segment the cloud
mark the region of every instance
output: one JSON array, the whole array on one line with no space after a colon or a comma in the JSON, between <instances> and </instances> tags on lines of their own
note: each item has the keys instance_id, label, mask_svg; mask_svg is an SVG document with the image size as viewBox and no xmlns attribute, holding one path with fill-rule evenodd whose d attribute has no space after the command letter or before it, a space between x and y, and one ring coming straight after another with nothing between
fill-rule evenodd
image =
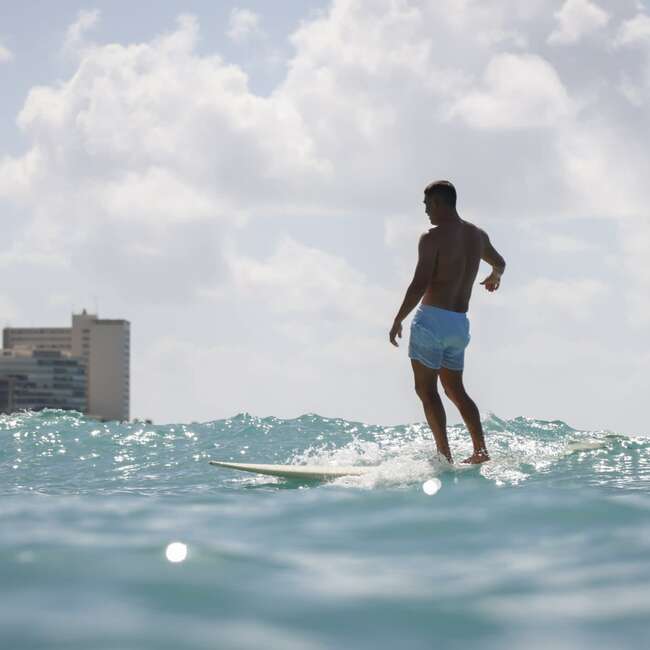
<instances>
[{"instance_id":1,"label":"cloud","mask_svg":"<svg viewBox=\"0 0 650 650\"><path fill-rule=\"evenodd\" d=\"M266 324L258 322L241 324L244 328L254 326L249 340L243 342L230 340L205 343L183 334L155 336L138 351L138 363L133 363L133 384L150 384L148 377L155 377L156 390L143 390L139 412L145 417L155 417L157 422L202 421L231 416L238 412L252 412L261 416L292 417L308 412L319 412L337 417L361 418L367 421L387 419L389 410L376 399L369 373L387 377L395 366L396 352L384 337L343 333L335 338L306 342L293 338L288 340ZM161 401L161 395L174 395L173 399ZM254 344L256 338L264 339L264 346Z\"/></svg>"},{"instance_id":2,"label":"cloud","mask_svg":"<svg viewBox=\"0 0 650 650\"><path fill-rule=\"evenodd\" d=\"M444 121L450 105L470 90L469 79L453 53L441 57L424 25L435 18L448 23L453 18L433 4L420 9L389 3L336 3L328 14L303 23L291 37L297 52L288 65L288 75L266 98L250 91L246 73L238 66L224 62L218 55L197 55L198 21L190 15L179 16L177 29L146 42L127 46L114 43L81 49L78 71L62 84L32 87L17 122L33 146L21 157L6 157L0 164L0 196L28 202L40 219L74 224L130 218L161 226L178 220L209 219L238 224L256 212L320 216L378 209L392 212L436 170L418 178L413 170L430 168L419 128L445 148L445 139L454 142L459 134ZM471 105L466 108L473 121L496 122L495 107L512 108L515 124L545 122L564 110L561 88L547 64L513 56L499 60L523 74L540 72L543 97L522 79L509 89L501 79L486 101L492 104L492 114L481 118ZM461 19L477 33L490 34L509 27L500 16L503 12L464 14ZM74 43L99 19L96 12L81 13L69 32ZM447 165L467 170L465 152L448 147ZM497 201L508 201L502 180L497 182L492 193ZM452 34L441 39L443 46L459 40ZM403 86L398 96L391 90L396 82ZM487 52L491 46L487 41L479 47ZM541 158L526 163L538 167ZM475 168L485 164L478 155Z\"/></svg>"},{"instance_id":3,"label":"cloud","mask_svg":"<svg viewBox=\"0 0 650 650\"><path fill-rule=\"evenodd\" d=\"M598 237L592 232L585 229L584 225L575 229L578 234L569 234L559 231L556 223L539 223L524 220L519 223L517 229L525 239L537 249L561 256L585 253L602 252L602 247L597 243ZM563 227L570 226L572 222L562 224Z\"/></svg>"},{"instance_id":4,"label":"cloud","mask_svg":"<svg viewBox=\"0 0 650 650\"><path fill-rule=\"evenodd\" d=\"M421 214L421 188L434 177L451 177L459 185L461 207L466 214L514 216L523 201L530 217L553 210L558 216L594 209L613 218L645 201L645 189L623 163L612 169L609 160L628 161L632 138L581 118L585 107L598 106L570 93L555 66L537 54L500 52L491 34L530 31L547 9L544 3L519 4L502 0L487 11L478 6L426 3L415 6L390 1L333 2L329 9L302 23L290 38L296 51L287 65L287 75L266 97L252 93L245 71L217 55L196 53L200 25L195 17L181 14L174 29L143 43L95 45L81 51L76 74L60 83L32 88L17 121L31 145L22 156L5 156L0 162L0 196L20 204L31 214L32 224L24 230L25 241L37 231L43 248L60 249L79 262L106 259L92 249L110 227L115 242L127 242L134 223L143 241L116 251L121 268L136 268L143 254L154 277L180 288L161 256L145 254L150 240L165 251L178 250L175 240L181 224L203 223L197 230L210 242L225 228L240 227L255 214L293 215L302 218L373 214L384 220L403 212L408 201ZM617 205L603 180L615 176L635 201ZM98 12L81 13L69 32L79 39L98 19ZM106 278L112 271L95 263L85 271ZM434 39L425 25L439 25ZM187 256L186 267L195 268L194 260ZM542 140L535 133L540 128L547 132Z\"/></svg>"},{"instance_id":5,"label":"cloud","mask_svg":"<svg viewBox=\"0 0 650 650\"><path fill-rule=\"evenodd\" d=\"M414 249L419 237L426 229L427 222L423 218L418 222L406 215L388 216L384 221L384 241L388 247L397 247L401 245L408 245Z\"/></svg>"},{"instance_id":6,"label":"cloud","mask_svg":"<svg viewBox=\"0 0 650 650\"><path fill-rule=\"evenodd\" d=\"M76 21L68 27L63 46L63 51L70 53L82 51L87 45L85 39L86 33L94 28L99 23L101 15L100 10L79 10Z\"/></svg>"},{"instance_id":7,"label":"cloud","mask_svg":"<svg viewBox=\"0 0 650 650\"><path fill-rule=\"evenodd\" d=\"M266 99L250 93L247 76L240 67L224 63L219 56L201 57L194 52L198 37L198 23L194 17L185 15L178 18L178 28L145 44L97 46L84 52L76 75L59 86L33 87L17 120L22 130L34 140L29 155L41 162L38 170L19 159L5 158L3 174L32 173L24 182L33 191L47 192L51 184L67 192L66 215L74 214L79 192L73 187L82 184L84 216L90 207L99 214L112 211L105 203L106 185L124 191L148 211L147 219L167 220L186 217L170 215L171 207L156 199L163 187L176 183L179 204L187 204L187 212L205 215L210 204L214 218L233 220L249 211L243 207L253 185L269 205L275 194L279 208L285 202L292 184L328 171L327 163L317 159L299 114L284 99ZM14 194L9 183L4 192Z\"/></svg>"},{"instance_id":8,"label":"cloud","mask_svg":"<svg viewBox=\"0 0 650 650\"><path fill-rule=\"evenodd\" d=\"M0 197L8 197L18 202L29 201L31 190L35 178L37 178L43 166L43 157L41 151L38 147L33 147L25 155L15 158L7 156L0 160Z\"/></svg>"},{"instance_id":9,"label":"cloud","mask_svg":"<svg viewBox=\"0 0 650 650\"><path fill-rule=\"evenodd\" d=\"M8 48L3 46L0 42L0 64L7 63L13 60L14 56L12 52Z\"/></svg>"},{"instance_id":10,"label":"cloud","mask_svg":"<svg viewBox=\"0 0 650 650\"><path fill-rule=\"evenodd\" d=\"M117 219L146 222L153 219L159 223L177 223L207 219L214 216L217 201L208 194L198 191L192 184L163 166L152 165L141 171L135 170L127 172L117 181L107 180L105 184L97 188L97 193L107 212Z\"/></svg>"},{"instance_id":11,"label":"cloud","mask_svg":"<svg viewBox=\"0 0 650 650\"><path fill-rule=\"evenodd\" d=\"M281 393L302 382L313 381L314 370L297 363L291 363L291 372L285 373L283 382L277 382L277 364L273 349L263 350L249 344L230 341L200 344L182 335L163 334L153 338L142 351L141 365L133 364L135 383L140 369L147 368L157 376L161 392L175 395L176 406L160 404L159 397L152 394L143 396L141 412L160 421L199 421L227 417L238 412L250 412L254 407L257 414L277 415L280 410L273 403L281 403ZM193 403L201 405L192 409L182 406ZM288 415L295 416L295 412L284 412Z\"/></svg>"},{"instance_id":12,"label":"cloud","mask_svg":"<svg viewBox=\"0 0 650 650\"><path fill-rule=\"evenodd\" d=\"M459 185L464 209L503 215L519 198L511 176L493 173L494 150L500 133L508 132L509 151L517 163L517 176L526 178L527 196L538 195L530 204L541 205L542 194L547 201L549 186L558 183L554 176L553 133L532 156L527 155L531 137L525 131L562 120L573 107L558 76L550 64L538 56L494 53L503 46L485 37L498 31L519 31L543 15L543 3L496 2L487 9L484 5L430 2L411 4L382 1L333 2L328 11L302 25L291 37L297 53L288 63L288 75L273 95L286 97L301 115L310 129L315 149L337 169L327 184L327 199L355 212L374 212L386 216L404 211L405 202L418 202L422 188L434 177L450 177ZM462 190L481 176L481 202L474 203L472 194ZM475 80L485 73L485 62L495 59L487 88ZM512 82L498 74L512 72L517 75ZM484 133L467 130L468 122ZM428 25L438 25L433 36Z\"/></svg>"},{"instance_id":13,"label":"cloud","mask_svg":"<svg viewBox=\"0 0 650 650\"><path fill-rule=\"evenodd\" d=\"M261 209L289 213L294 210L306 213L304 195L313 179L329 173L328 163L315 157L310 138L299 114L285 98L266 99L249 92L247 76L240 67L225 63L220 57L195 54L199 25L193 16L182 15L175 30L138 45L98 45L80 50L78 70L69 80L49 86L32 87L16 122L32 144L23 155L0 158L0 196L22 206L30 216L22 232L23 245L61 251L61 255L75 259L89 275L106 280L119 268L151 268L151 272L136 276L153 284L138 288L136 296L160 294L157 286L177 287L186 296L197 284L180 282L163 255L145 255L146 245L133 246L132 231L139 232L144 241L155 241L161 252L175 251L174 257L183 267L196 268L194 243L178 247L177 224L204 223L202 241L211 241L221 224L240 226L251 212ZM83 13L69 31L71 42L80 42L83 31L98 20L97 12ZM109 258L102 253L107 235L118 246ZM134 292L139 283L127 283ZM169 292L168 299L179 297Z\"/></svg>"},{"instance_id":14,"label":"cloud","mask_svg":"<svg viewBox=\"0 0 650 650\"><path fill-rule=\"evenodd\" d=\"M542 244L549 252L564 254L573 254L588 251L592 251L598 248L593 244L578 238L560 234L550 234L542 240Z\"/></svg>"},{"instance_id":15,"label":"cloud","mask_svg":"<svg viewBox=\"0 0 650 650\"><path fill-rule=\"evenodd\" d=\"M650 169L650 163L645 152L645 144L634 137L635 125L631 132L625 123L608 122L598 120L594 122L586 121L567 130L558 144L559 162L566 177L570 179L573 191L571 196L573 214L613 219L619 223L631 218L646 218L649 195L646 179Z\"/></svg>"},{"instance_id":16,"label":"cloud","mask_svg":"<svg viewBox=\"0 0 650 650\"><path fill-rule=\"evenodd\" d=\"M534 364L536 368L545 367L571 373L577 364L586 368L595 359L602 359L602 345L595 341L576 335L572 331L564 336L558 336L544 328L540 329L531 327L522 337L515 340L505 342L499 351L498 356L502 363L510 363L516 366L530 366ZM531 350L543 350L549 352L544 354L536 354L532 359ZM614 366L618 365L614 355L606 361L611 361Z\"/></svg>"},{"instance_id":17,"label":"cloud","mask_svg":"<svg viewBox=\"0 0 650 650\"><path fill-rule=\"evenodd\" d=\"M350 324L371 324L381 327L390 319L389 310L396 298L385 290L372 284L343 258L303 244L285 235L279 242L274 252L265 260L259 260L229 252L228 264L238 290L259 296L281 314L304 315L314 314L329 321L344 320L347 328Z\"/></svg>"},{"instance_id":18,"label":"cloud","mask_svg":"<svg viewBox=\"0 0 650 650\"><path fill-rule=\"evenodd\" d=\"M644 12L640 12L633 18L622 23L613 41L614 49L622 49L634 52L638 52L639 56L636 65L629 65L621 72L618 87L622 95L635 107L641 108L650 103L650 16Z\"/></svg>"},{"instance_id":19,"label":"cloud","mask_svg":"<svg viewBox=\"0 0 650 650\"><path fill-rule=\"evenodd\" d=\"M650 46L650 16L644 13L638 13L635 17L624 22L620 27L617 36L614 43L619 46Z\"/></svg>"},{"instance_id":20,"label":"cloud","mask_svg":"<svg viewBox=\"0 0 650 650\"><path fill-rule=\"evenodd\" d=\"M230 13L229 20L229 25L227 33L228 38L237 43L239 43L266 36L261 26L261 18L259 14L247 9L233 8Z\"/></svg>"},{"instance_id":21,"label":"cloud","mask_svg":"<svg viewBox=\"0 0 650 650\"><path fill-rule=\"evenodd\" d=\"M622 224L620 231L620 237L622 249L622 264L628 274L627 300L629 309L628 316L633 326L646 330L650 320L650 266L648 262L648 251L650 251L650 209L645 219L629 220Z\"/></svg>"},{"instance_id":22,"label":"cloud","mask_svg":"<svg viewBox=\"0 0 650 650\"><path fill-rule=\"evenodd\" d=\"M561 154L560 164L573 183L574 213L611 220L616 224L617 241L609 244L611 254L625 273L625 282L623 290L628 309L627 317L634 326L641 326L650 322L650 312L647 297L650 293L650 277L648 273L647 256L650 233L650 192L646 180L650 174L650 162L647 157L645 142L638 138L637 131L641 126L635 123L628 125L623 121L617 124L601 121L586 124L567 132L558 149Z\"/></svg>"},{"instance_id":23,"label":"cloud","mask_svg":"<svg viewBox=\"0 0 650 650\"><path fill-rule=\"evenodd\" d=\"M559 11L554 14L558 25L548 38L549 44L562 45L576 44L584 36L603 27L608 23L610 18L608 13L596 4L587 0L566 0Z\"/></svg>"},{"instance_id":24,"label":"cloud","mask_svg":"<svg viewBox=\"0 0 650 650\"><path fill-rule=\"evenodd\" d=\"M608 288L603 282L590 278L574 279L561 281L540 277L523 287L522 292L526 304L535 308L534 317L546 318L545 310L550 309L554 315L559 312L570 316L576 319L586 319L590 314L592 307L601 296L606 295Z\"/></svg>"},{"instance_id":25,"label":"cloud","mask_svg":"<svg viewBox=\"0 0 650 650\"><path fill-rule=\"evenodd\" d=\"M451 115L461 117L472 127L480 129L510 130L554 126L572 113L572 103L566 90L554 68L541 57L529 54L506 54L495 55L488 65L484 75L484 87L480 90L473 90L459 100L452 108Z\"/></svg>"}]
</instances>

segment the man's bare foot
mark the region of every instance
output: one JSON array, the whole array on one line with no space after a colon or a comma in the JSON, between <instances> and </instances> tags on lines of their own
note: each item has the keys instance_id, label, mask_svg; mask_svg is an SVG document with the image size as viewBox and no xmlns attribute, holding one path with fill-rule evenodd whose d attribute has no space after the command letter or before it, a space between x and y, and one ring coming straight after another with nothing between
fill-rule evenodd
<instances>
[{"instance_id":1,"label":"man's bare foot","mask_svg":"<svg viewBox=\"0 0 650 650\"><path fill-rule=\"evenodd\" d=\"M491 459L486 451L479 451L475 452L471 456L466 459L462 461L462 463L471 464L480 464Z\"/></svg>"},{"instance_id":2,"label":"man's bare foot","mask_svg":"<svg viewBox=\"0 0 650 650\"><path fill-rule=\"evenodd\" d=\"M438 451L436 451L434 458L439 462L453 464L453 460L451 456L451 454L447 456Z\"/></svg>"}]
</instances>

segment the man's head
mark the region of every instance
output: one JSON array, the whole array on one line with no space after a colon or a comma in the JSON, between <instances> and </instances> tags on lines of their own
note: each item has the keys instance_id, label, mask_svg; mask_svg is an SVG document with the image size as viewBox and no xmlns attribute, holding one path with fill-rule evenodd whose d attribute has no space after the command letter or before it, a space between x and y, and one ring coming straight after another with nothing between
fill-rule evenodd
<instances>
[{"instance_id":1,"label":"man's head","mask_svg":"<svg viewBox=\"0 0 650 650\"><path fill-rule=\"evenodd\" d=\"M424 190L424 197L425 211L433 225L437 225L449 218L457 218L456 206L457 194L452 182L442 180L431 182Z\"/></svg>"}]
</instances>

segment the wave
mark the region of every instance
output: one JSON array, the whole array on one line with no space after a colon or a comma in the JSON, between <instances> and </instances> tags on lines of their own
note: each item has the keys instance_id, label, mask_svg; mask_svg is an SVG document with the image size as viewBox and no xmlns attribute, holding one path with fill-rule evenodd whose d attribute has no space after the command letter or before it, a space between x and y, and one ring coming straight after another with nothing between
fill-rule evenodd
<instances>
[{"instance_id":1,"label":"wave","mask_svg":"<svg viewBox=\"0 0 650 650\"><path fill-rule=\"evenodd\" d=\"M577 430L562 421L547 421L524 417L502 419L491 413L482 418L492 460L478 467L451 466L437 459L429 427L423 423L383 426L306 414L293 419L263 418L244 413L223 420L156 425L139 422L100 422L76 412L49 409L37 412L28 411L0 416L0 488L3 492L30 491L50 493L127 492L140 493L181 493L274 484L286 486L286 481L216 469L207 464L208 459L260 462L332 465L365 465L374 468L364 476L338 478L333 485L366 488L389 487L411 487L436 476L444 481L464 478L487 481L497 487L516 486L543 481L546 485L595 486L639 491L650 487L650 439L606 431ZM447 427L454 458L463 458L471 453L470 438L463 424Z\"/></svg>"}]
</instances>

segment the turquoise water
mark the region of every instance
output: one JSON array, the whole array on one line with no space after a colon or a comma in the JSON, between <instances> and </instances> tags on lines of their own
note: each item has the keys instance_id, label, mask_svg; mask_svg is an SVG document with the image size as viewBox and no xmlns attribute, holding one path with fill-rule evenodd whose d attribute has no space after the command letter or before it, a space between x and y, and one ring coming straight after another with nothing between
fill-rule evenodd
<instances>
[{"instance_id":1,"label":"turquoise water","mask_svg":"<svg viewBox=\"0 0 650 650\"><path fill-rule=\"evenodd\" d=\"M214 422L165 425L100 423L70 412L49 411L0 416L0 647L10 649L161 649L480 648L648 648L650 639L650 439L597 431L578 431L559 421L483 419L493 462L458 471L435 463L429 429L422 424L382 427L310 415L288 420L242 415ZM209 458L234 461L376 466L369 474L326 483L291 481L240 473L208 465ZM451 447L458 460L471 452L463 426L450 428ZM186 559L172 563L166 551L172 543L184 544ZM421 486L436 476L443 486L434 495L427 494Z\"/></svg>"}]
</instances>

